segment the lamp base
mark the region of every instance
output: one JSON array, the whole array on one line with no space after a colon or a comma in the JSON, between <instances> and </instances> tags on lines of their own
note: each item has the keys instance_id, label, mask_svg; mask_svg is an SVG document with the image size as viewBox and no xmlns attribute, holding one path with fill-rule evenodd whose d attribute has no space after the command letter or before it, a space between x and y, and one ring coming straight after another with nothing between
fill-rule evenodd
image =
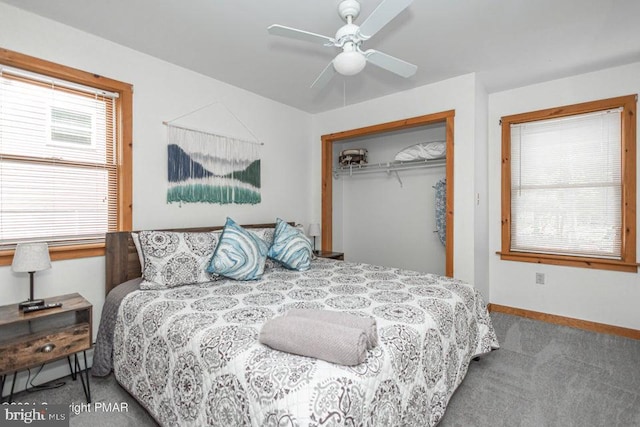
<instances>
[{"instance_id":1,"label":"lamp base","mask_svg":"<svg viewBox=\"0 0 640 427\"><path fill-rule=\"evenodd\" d=\"M45 302L44 303L44 299L37 299L35 300L30 300L24 301L18 304L19 310L22 311L26 308L28 307L39 306L44 306Z\"/></svg>"}]
</instances>

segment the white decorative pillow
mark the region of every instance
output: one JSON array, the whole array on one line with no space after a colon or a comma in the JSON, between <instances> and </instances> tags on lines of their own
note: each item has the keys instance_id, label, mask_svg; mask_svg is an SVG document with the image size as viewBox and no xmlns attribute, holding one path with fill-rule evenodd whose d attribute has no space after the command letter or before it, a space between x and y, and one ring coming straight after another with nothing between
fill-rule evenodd
<instances>
[{"instance_id":1,"label":"white decorative pillow","mask_svg":"<svg viewBox=\"0 0 640 427\"><path fill-rule=\"evenodd\" d=\"M217 279L217 277L207 272L206 268L216 248L220 233L210 232L201 233L158 231L140 231L139 236L140 244L144 258L143 281L140 286L141 289L165 289L184 285L209 282Z\"/></svg>"},{"instance_id":2,"label":"white decorative pillow","mask_svg":"<svg viewBox=\"0 0 640 427\"><path fill-rule=\"evenodd\" d=\"M275 229L273 228L255 228L251 229L247 228L246 230L252 233L263 240L270 247L273 242Z\"/></svg>"},{"instance_id":3,"label":"white decorative pillow","mask_svg":"<svg viewBox=\"0 0 640 427\"><path fill-rule=\"evenodd\" d=\"M142 250L140 245L139 234L136 232L131 232L131 236L138 255L139 263L140 261L141 271L144 271L144 258Z\"/></svg>"},{"instance_id":4,"label":"white decorative pillow","mask_svg":"<svg viewBox=\"0 0 640 427\"><path fill-rule=\"evenodd\" d=\"M260 238L266 243L268 247L272 246L274 240L274 236L275 228L255 228L251 229L245 229ZM273 268L277 268L279 265L277 262L271 259L267 258L265 262L265 266L264 267L266 271Z\"/></svg>"},{"instance_id":5,"label":"white decorative pillow","mask_svg":"<svg viewBox=\"0 0 640 427\"><path fill-rule=\"evenodd\" d=\"M405 148L396 154L394 161L430 160L444 158L446 155L446 141L435 141L433 142L426 142L413 145Z\"/></svg>"}]
</instances>

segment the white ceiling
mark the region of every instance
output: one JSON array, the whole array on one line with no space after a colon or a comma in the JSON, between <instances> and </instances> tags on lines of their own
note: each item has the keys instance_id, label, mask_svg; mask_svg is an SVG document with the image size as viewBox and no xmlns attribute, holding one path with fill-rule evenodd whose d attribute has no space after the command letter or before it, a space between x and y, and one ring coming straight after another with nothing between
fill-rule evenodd
<instances>
[{"instance_id":1,"label":"white ceiling","mask_svg":"<svg viewBox=\"0 0 640 427\"><path fill-rule=\"evenodd\" d=\"M337 76L320 92L309 89L310 84L339 51L334 48L268 35L266 26L276 23L332 37L343 22L337 14L338 0L311 1L291 0L105 0L0 0L20 8L63 23L272 99L312 113L333 109L475 71L490 92L640 60L640 0L417 0L363 46L366 50L373 48L418 65L418 72L406 80L371 65L354 77ZM362 10L357 23L361 23L382 0L361 0Z\"/></svg>"}]
</instances>

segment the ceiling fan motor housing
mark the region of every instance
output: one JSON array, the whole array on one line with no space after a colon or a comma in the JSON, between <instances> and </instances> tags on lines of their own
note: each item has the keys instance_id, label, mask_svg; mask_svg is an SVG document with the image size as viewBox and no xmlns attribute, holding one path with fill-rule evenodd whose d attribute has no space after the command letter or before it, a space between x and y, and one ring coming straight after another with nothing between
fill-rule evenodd
<instances>
[{"instance_id":1,"label":"ceiling fan motor housing","mask_svg":"<svg viewBox=\"0 0 640 427\"><path fill-rule=\"evenodd\" d=\"M346 24L339 29L336 33L335 38L336 41L334 45L338 47L342 47L345 43L350 42L357 44L361 41L357 34L360 26L353 24Z\"/></svg>"},{"instance_id":2,"label":"ceiling fan motor housing","mask_svg":"<svg viewBox=\"0 0 640 427\"><path fill-rule=\"evenodd\" d=\"M354 21L357 18L360 12L360 5L358 1L354 0L343 0L338 7L338 12L340 16L344 21L348 21L347 16L351 16Z\"/></svg>"}]
</instances>

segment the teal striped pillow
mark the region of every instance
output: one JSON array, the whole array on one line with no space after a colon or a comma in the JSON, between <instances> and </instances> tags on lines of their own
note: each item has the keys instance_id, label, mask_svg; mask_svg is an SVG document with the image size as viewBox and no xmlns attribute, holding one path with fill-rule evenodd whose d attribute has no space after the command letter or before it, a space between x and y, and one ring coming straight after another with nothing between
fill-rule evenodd
<instances>
[{"instance_id":1,"label":"teal striped pillow","mask_svg":"<svg viewBox=\"0 0 640 427\"><path fill-rule=\"evenodd\" d=\"M227 218L226 223L219 241L209 265L206 271L236 280L255 280L260 278L263 273L268 250L268 245L264 241L254 234L246 230L234 222L231 218Z\"/></svg>"},{"instance_id":2,"label":"teal striped pillow","mask_svg":"<svg viewBox=\"0 0 640 427\"><path fill-rule=\"evenodd\" d=\"M300 271L309 270L312 257L312 245L310 240L306 237L302 231L290 225L284 221L278 218L276 224L273 243L268 252L268 257L277 261L287 268Z\"/></svg>"}]
</instances>

